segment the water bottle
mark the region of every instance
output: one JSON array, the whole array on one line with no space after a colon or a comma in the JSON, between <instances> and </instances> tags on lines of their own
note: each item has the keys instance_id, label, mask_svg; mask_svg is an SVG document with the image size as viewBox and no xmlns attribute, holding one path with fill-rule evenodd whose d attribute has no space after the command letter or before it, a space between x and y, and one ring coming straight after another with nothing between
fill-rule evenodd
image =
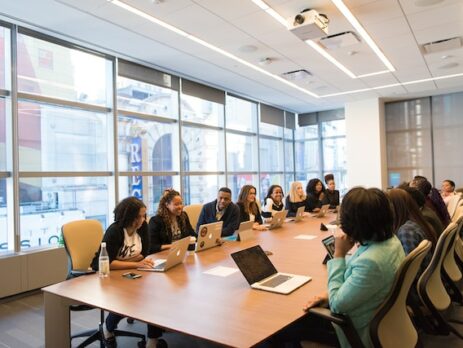
<instances>
[{"instance_id":1,"label":"water bottle","mask_svg":"<svg viewBox=\"0 0 463 348\"><path fill-rule=\"evenodd\" d=\"M101 249L99 257L99 277L101 278L108 277L110 273L109 257L106 248L106 242L102 242L101 245Z\"/></svg>"}]
</instances>

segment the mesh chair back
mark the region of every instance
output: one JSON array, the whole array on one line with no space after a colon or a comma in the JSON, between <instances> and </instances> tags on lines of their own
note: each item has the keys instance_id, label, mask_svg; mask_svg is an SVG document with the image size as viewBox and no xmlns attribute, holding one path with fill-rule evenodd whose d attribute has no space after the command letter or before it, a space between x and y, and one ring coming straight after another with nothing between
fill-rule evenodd
<instances>
[{"instance_id":1,"label":"mesh chair back","mask_svg":"<svg viewBox=\"0 0 463 348\"><path fill-rule=\"evenodd\" d=\"M460 204L461 199L462 201L462 196L459 194L456 194L455 196L454 194L448 203L447 208L450 218L451 217L452 219L457 209Z\"/></svg>"},{"instance_id":2,"label":"mesh chair back","mask_svg":"<svg viewBox=\"0 0 463 348\"><path fill-rule=\"evenodd\" d=\"M456 232L453 241L450 245L443 262L443 267L445 271L450 278L453 282L457 282L462 279L462 273L459 267L456 262L455 255L457 247L458 249L458 244L461 243L460 234L463 222L463 217L460 218L456 223L458 227Z\"/></svg>"},{"instance_id":3,"label":"mesh chair back","mask_svg":"<svg viewBox=\"0 0 463 348\"><path fill-rule=\"evenodd\" d=\"M451 302L450 296L448 294L442 281L441 275L442 265L445 257L449 248L450 243L453 243L458 226L454 223L450 223L439 238L433 256L429 265L418 280L418 292L421 300L426 306L437 309L438 311L442 311L448 308Z\"/></svg>"},{"instance_id":4,"label":"mesh chair back","mask_svg":"<svg viewBox=\"0 0 463 348\"><path fill-rule=\"evenodd\" d=\"M424 258L431 249L432 243L427 240L423 240L403 261L397 271L392 289L388 296L373 318L370 327L370 333L373 344L377 347L389 348L402 347L415 347L418 341L418 335L407 311L406 301L410 288L416 277Z\"/></svg>"},{"instance_id":5,"label":"mesh chair back","mask_svg":"<svg viewBox=\"0 0 463 348\"><path fill-rule=\"evenodd\" d=\"M71 263L71 270L86 270L90 265L92 260L99 248L103 237L103 228L101 224L98 220L78 220L63 225L62 230L65 247Z\"/></svg>"},{"instance_id":6,"label":"mesh chair back","mask_svg":"<svg viewBox=\"0 0 463 348\"><path fill-rule=\"evenodd\" d=\"M189 205L184 207L184 210L188 216L190 222L194 230L195 229L196 231L196 227L203 204L193 204L193 205Z\"/></svg>"}]
</instances>

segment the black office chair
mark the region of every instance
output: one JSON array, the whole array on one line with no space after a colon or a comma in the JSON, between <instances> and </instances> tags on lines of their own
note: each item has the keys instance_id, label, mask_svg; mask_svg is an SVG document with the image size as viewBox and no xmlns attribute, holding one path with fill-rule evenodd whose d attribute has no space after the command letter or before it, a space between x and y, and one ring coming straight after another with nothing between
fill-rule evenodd
<instances>
[{"instance_id":1,"label":"black office chair","mask_svg":"<svg viewBox=\"0 0 463 348\"><path fill-rule=\"evenodd\" d=\"M89 269L92 260L101 243L103 235L103 229L101 223L96 220L78 220L66 224L62 226L62 231L65 248L68 256L68 279L95 272ZM104 324L104 310L100 309L100 320L98 328L77 333L71 336L71 340L80 337L88 337L77 347L85 347L96 341L100 341L100 347L104 347L103 322ZM122 336L135 337L141 339L138 345L144 347L145 343L145 336L142 334L119 330L114 331L115 336ZM94 307L86 305L70 305L70 311L85 311L95 309Z\"/></svg>"}]
</instances>

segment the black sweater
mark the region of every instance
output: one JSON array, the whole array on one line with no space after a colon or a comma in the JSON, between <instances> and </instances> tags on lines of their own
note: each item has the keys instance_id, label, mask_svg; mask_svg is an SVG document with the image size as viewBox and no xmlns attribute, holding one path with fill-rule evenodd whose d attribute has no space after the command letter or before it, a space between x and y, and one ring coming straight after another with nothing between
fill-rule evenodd
<instances>
[{"instance_id":1,"label":"black sweater","mask_svg":"<svg viewBox=\"0 0 463 348\"><path fill-rule=\"evenodd\" d=\"M156 215L150 219L149 224L149 229L150 243L149 254L161 251L161 246L165 244L172 244L172 235L171 226L167 226L163 220L160 215ZM182 218L177 217L178 226L181 232L181 238L184 238L188 236L196 236L196 234L190 223L188 216L185 212L182 212ZM182 221L186 221L183 225Z\"/></svg>"}]
</instances>

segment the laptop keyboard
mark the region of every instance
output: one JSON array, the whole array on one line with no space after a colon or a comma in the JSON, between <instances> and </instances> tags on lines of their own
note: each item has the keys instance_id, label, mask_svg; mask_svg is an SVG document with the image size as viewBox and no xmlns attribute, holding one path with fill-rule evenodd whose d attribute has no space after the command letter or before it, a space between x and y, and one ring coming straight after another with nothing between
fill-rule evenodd
<instances>
[{"instance_id":1,"label":"laptop keyboard","mask_svg":"<svg viewBox=\"0 0 463 348\"><path fill-rule=\"evenodd\" d=\"M291 276L283 275L278 275L262 283L259 284L262 286L264 286L273 288L278 286L279 285L292 278Z\"/></svg>"}]
</instances>

